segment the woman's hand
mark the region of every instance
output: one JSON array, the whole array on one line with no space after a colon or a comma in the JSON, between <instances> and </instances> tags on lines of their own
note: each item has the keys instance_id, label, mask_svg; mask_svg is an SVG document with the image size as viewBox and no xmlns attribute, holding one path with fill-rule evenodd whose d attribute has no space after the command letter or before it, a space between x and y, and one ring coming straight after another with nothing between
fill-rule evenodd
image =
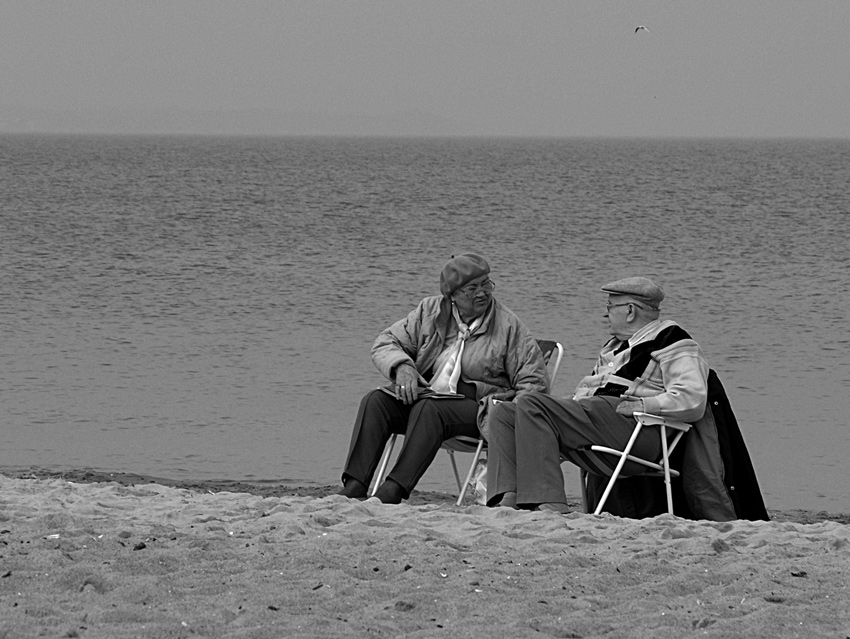
<instances>
[{"instance_id":1,"label":"woman's hand","mask_svg":"<svg viewBox=\"0 0 850 639\"><path fill-rule=\"evenodd\" d=\"M495 401L510 401L514 399L517 394L517 390L510 389L510 390L499 392L491 395L491 399Z\"/></svg>"},{"instance_id":2,"label":"woman's hand","mask_svg":"<svg viewBox=\"0 0 850 639\"><path fill-rule=\"evenodd\" d=\"M417 400L420 376L417 370L412 365L404 363L398 366L395 374L396 394L401 401L407 405L411 404Z\"/></svg>"}]
</instances>

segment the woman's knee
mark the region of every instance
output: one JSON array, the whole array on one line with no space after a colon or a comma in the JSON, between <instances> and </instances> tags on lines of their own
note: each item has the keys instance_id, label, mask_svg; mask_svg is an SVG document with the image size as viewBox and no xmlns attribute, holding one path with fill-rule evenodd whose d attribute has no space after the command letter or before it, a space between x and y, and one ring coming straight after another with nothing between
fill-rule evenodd
<instances>
[{"instance_id":1,"label":"woman's knee","mask_svg":"<svg viewBox=\"0 0 850 639\"><path fill-rule=\"evenodd\" d=\"M408 418L408 429L414 429L419 434L432 433L434 438L441 438L448 425L451 420L447 419L441 411L439 402L444 400L425 399L417 401L414 405Z\"/></svg>"},{"instance_id":2,"label":"woman's knee","mask_svg":"<svg viewBox=\"0 0 850 639\"><path fill-rule=\"evenodd\" d=\"M375 389L365 394L360 401L356 422L369 429L391 427L395 430L398 423L404 421L406 412L397 400L381 390Z\"/></svg>"},{"instance_id":3,"label":"woman's knee","mask_svg":"<svg viewBox=\"0 0 850 639\"><path fill-rule=\"evenodd\" d=\"M477 412L477 404L470 400L468 405L459 410L457 407L451 407L446 403L452 400L430 399L424 399L415 403L408 417L408 436L415 432L421 436L429 435L433 438L442 441L460 434L469 435L477 434L476 416Z\"/></svg>"},{"instance_id":4,"label":"woman's knee","mask_svg":"<svg viewBox=\"0 0 850 639\"><path fill-rule=\"evenodd\" d=\"M363 395L360 404L361 410L367 407L378 406L382 406L388 403L387 400L393 401L393 398L387 394L379 389L374 389Z\"/></svg>"}]
</instances>

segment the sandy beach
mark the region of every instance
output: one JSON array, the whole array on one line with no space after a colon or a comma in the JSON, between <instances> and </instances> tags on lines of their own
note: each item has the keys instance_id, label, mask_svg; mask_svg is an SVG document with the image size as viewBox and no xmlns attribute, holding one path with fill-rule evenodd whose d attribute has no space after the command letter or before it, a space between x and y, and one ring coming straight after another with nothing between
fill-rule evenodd
<instances>
[{"instance_id":1,"label":"sandy beach","mask_svg":"<svg viewBox=\"0 0 850 639\"><path fill-rule=\"evenodd\" d=\"M416 492L408 503L396 506L349 500L333 495L335 487L308 488L216 482L174 484L137 476L78 471L61 473L33 470L0 475L0 638L45 637L123 638L128 637L475 637L850 637L850 516L799 511L771 512L774 521L721 523L684 520L665 515L641 521L574 513L567 516L455 505L450 495Z\"/></svg>"}]
</instances>

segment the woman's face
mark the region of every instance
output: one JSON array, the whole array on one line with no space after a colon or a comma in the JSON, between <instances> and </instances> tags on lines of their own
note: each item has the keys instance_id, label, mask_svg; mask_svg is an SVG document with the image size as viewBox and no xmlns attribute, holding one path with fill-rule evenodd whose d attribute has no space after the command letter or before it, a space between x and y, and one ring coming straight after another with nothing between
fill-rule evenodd
<instances>
[{"instance_id":1,"label":"woman's face","mask_svg":"<svg viewBox=\"0 0 850 639\"><path fill-rule=\"evenodd\" d=\"M485 274L468 282L458 289L452 295L452 299L457 307L460 316L465 320L472 319L483 314L490 305L495 284L489 279L489 275Z\"/></svg>"}]
</instances>

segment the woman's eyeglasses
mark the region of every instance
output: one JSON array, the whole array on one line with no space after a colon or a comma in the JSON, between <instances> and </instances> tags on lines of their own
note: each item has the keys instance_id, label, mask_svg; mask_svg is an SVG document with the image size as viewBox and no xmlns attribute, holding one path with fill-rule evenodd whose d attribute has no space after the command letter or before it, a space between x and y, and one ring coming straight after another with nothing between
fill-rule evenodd
<instances>
[{"instance_id":1,"label":"woman's eyeglasses","mask_svg":"<svg viewBox=\"0 0 850 639\"><path fill-rule=\"evenodd\" d=\"M487 279L476 285L471 284L460 288L459 291L467 297L472 297L480 290L490 293L495 289L495 284L491 279Z\"/></svg>"}]
</instances>

